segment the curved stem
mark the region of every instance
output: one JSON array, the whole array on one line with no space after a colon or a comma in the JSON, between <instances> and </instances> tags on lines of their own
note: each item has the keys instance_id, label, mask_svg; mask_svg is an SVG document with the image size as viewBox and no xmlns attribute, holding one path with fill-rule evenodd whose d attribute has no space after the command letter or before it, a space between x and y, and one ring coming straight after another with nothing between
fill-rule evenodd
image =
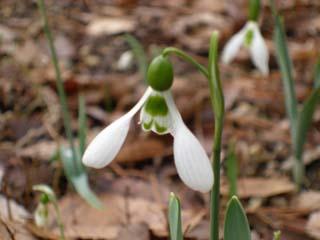
<instances>
[{"instance_id":1,"label":"curved stem","mask_svg":"<svg viewBox=\"0 0 320 240\"><path fill-rule=\"evenodd\" d=\"M192 57L183 51L173 47L167 47L169 48L165 48L162 53L163 56L166 56L170 54L174 54L179 57L188 62L194 65L207 79L209 78L209 74L207 68L203 66L203 65L199 63Z\"/></svg>"}]
</instances>

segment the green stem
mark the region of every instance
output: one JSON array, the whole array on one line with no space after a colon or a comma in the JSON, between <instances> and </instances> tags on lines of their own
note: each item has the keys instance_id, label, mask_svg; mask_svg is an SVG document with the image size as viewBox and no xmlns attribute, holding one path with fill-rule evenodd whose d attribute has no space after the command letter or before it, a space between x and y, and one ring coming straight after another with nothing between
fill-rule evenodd
<instances>
[{"instance_id":1,"label":"green stem","mask_svg":"<svg viewBox=\"0 0 320 240\"><path fill-rule=\"evenodd\" d=\"M210 95L212 107L215 117L215 127L213 151L213 155L214 183L214 187L211 193L211 224L210 228L211 234L211 240L219 240L219 218L220 174L220 161L222 137L223 124L224 114L224 100L223 93L220 80L218 68L218 37L216 31L212 36L210 46L209 65L208 69L196 61L191 56L180 50L172 47L165 48L162 53L164 57L170 54L174 54L188 62L192 64L208 79L210 90Z\"/></svg>"},{"instance_id":2,"label":"green stem","mask_svg":"<svg viewBox=\"0 0 320 240\"><path fill-rule=\"evenodd\" d=\"M59 208L57 202L53 202L54 208L56 212L58 225L60 233L60 238L61 240L65 240L64 227L64 225L63 225L61 216Z\"/></svg>"},{"instance_id":3,"label":"green stem","mask_svg":"<svg viewBox=\"0 0 320 240\"><path fill-rule=\"evenodd\" d=\"M209 78L209 74L207 69L202 65L199 63L193 58L189 55L183 51L173 47L167 47L169 48L165 48L162 53L163 56L166 56L170 54L174 54L179 57L188 62L194 65L207 79Z\"/></svg>"},{"instance_id":4,"label":"green stem","mask_svg":"<svg viewBox=\"0 0 320 240\"><path fill-rule=\"evenodd\" d=\"M48 41L51 54L51 59L54 66L56 77L56 84L62 110L63 120L65 130L73 155L76 156L75 146L73 140L72 130L71 125L71 120L68 109L66 95L65 93L60 70L57 56L53 41L53 39L48 23L48 19L47 17L45 4L43 0L38 0L38 6L44 22L44 31ZM73 164L75 168L77 168L76 159L74 156L73 161Z\"/></svg>"},{"instance_id":5,"label":"green stem","mask_svg":"<svg viewBox=\"0 0 320 240\"><path fill-rule=\"evenodd\" d=\"M209 62L208 71L209 69L209 81L210 91L212 106L215 118L215 127L213 149L213 157L214 181L214 186L211 192L211 213L210 240L219 240L219 217L220 195L220 168L222 136L223 129L224 111L224 99L223 92L220 79L218 65L218 32L213 32L210 43Z\"/></svg>"}]
</instances>

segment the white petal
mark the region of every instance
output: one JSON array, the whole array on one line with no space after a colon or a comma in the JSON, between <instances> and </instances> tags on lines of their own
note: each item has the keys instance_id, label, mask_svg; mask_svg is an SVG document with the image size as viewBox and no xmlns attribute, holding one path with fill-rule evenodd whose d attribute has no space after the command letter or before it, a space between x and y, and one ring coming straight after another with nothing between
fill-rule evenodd
<instances>
[{"instance_id":1,"label":"white petal","mask_svg":"<svg viewBox=\"0 0 320 240\"><path fill-rule=\"evenodd\" d=\"M202 192L206 192L210 191L213 185L213 172L211 164L205 151L199 142L196 138L186 126L182 123L180 123L174 135L174 157L177 170L180 177L186 185L195 190Z\"/></svg>"},{"instance_id":2,"label":"white petal","mask_svg":"<svg viewBox=\"0 0 320 240\"><path fill-rule=\"evenodd\" d=\"M252 42L250 48L250 53L252 60L254 64L264 75L268 75L269 71L268 60L269 62L269 55L267 47L265 42L263 38L257 25L253 28L254 33Z\"/></svg>"},{"instance_id":3,"label":"white petal","mask_svg":"<svg viewBox=\"0 0 320 240\"><path fill-rule=\"evenodd\" d=\"M226 44L223 50L222 57L222 59L223 63L227 64L231 62L234 58L242 45L243 44L246 32L249 26L247 23L243 28L230 39Z\"/></svg>"},{"instance_id":4,"label":"white petal","mask_svg":"<svg viewBox=\"0 0 320 240\"><path fill-rule=\"evenodd\" d=\"M114 122L107 127L96 136L87 148L85 152L82 160L85 165L90 167L97 168L102 168L111 162L115 157L123 144L128 132L131 118L127 115L125 115Z\"/></svg>"},{"instance_id":5,"label":"white petal","mask_svg":"<svg viewBox=\"0 0 320 240\"><path fill-rule=\"evenodd\" d=\"M173 100L171 92L169 91L163 93L167 103L170 112L172 124L171 132L174 138L174 157L177 170L178 173L183 182L192 189L203 192L208 192L212 188L213 182L213 173L211 164L209 159L205 151L197 139L185 125L177 108Z\"/></svg>"},{"instance_id":6,"label":"white petal","mask_svg":"<svg viewBox=\"0 0 320 240\"><path fill-rule=\"evenodd\" d=\"M144 103L150 94L152 90L149 88L142 97L136 105L126 114L111 124L98 134L92 141L87 148L83 156L82 160L85 165L95 168L101 168L105 166L111 162L115 157L123 144L128 132L130 124L130 121L134 115L141 107Z\"/></svg>"}]
</instances>

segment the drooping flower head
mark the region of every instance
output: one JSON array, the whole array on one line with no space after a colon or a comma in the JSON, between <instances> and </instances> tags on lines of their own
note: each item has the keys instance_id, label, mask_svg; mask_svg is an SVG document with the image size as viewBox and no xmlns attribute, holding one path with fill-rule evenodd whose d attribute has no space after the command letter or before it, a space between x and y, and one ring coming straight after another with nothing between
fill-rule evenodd
<instances>
[{"instance_id":1,"label":"drooping flower head","mask_svg":"<svg viewBox=\"0 0 320 240\"><path fill-rule=\"evenodd\" d=\"M211 165L207 155L200 143L183 122L182 118L174 102L170 88L171 88L173 80L173 69L170 61L165 57L161 55L153 60L149 67L147 77L149 86L136 105L128 112L103 130L94 138L85 151L83 158L83 163L88 166L96 168L101 168L109 164L115 158L124 142L129 130L131 120L136 113L141 109L140 116L140 122L141 126L144 131L152 131L160 135L166 134L170 133L174 138L174 159L178 174L184 183L191 188L203 192L207 192L212 188L213 182L213 173Z\"/></svg>"},{"instance_id":2,"label":"drooping flower head","mask_svg":"<svg viewBox=\"0 0 320 240\"><path fill-rule=\"evenodd\" d=\"M260 5L260 1L256 0L250 0L250 7L249 20L242 29L231 38L226 44L223 51L222 56L222 61L228 65L235 57L238 52L242 46L248 49L252 60L254 65L258 68L263 75L268 75L269 71L268 60L269 62L269 55L267 47L265 42L261 34L257 21L259 14Z\"/></svg>"}]
</instances>

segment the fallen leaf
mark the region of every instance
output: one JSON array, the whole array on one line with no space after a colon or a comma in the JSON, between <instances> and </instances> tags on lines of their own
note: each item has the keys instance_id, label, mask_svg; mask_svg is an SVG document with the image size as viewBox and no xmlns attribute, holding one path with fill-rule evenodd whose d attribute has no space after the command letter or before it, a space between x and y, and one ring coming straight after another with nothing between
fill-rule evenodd
<instances>
[{"instance_id":1,"label":"fallen leaf","mask_svg":"<svg viewBox=\"0 0 320 240\"><path fill-rule=\"evenodd\" d=\"M2 195L0 195L0 217L5 220L9 220L9 219L16 222L20 222L22 223L26 221L26 219L28 219L30 218L30 214L21 206L17 204L14 200L11 200Z\"/></svg>"},{"instance_id":2,"label":"fallen leaf","mask_svg":"<svg viewBox=\"0 0 320 240\"><path fill-rule=\"evenodd\" d=\"M87 32L89 35L96 36L107 34L108 35L121 34L119 33L129 32L133 31L136 25L134 20L129 18L121 18L117 17L115 18L110 17L106 18L101 18L95 19L90 22L87 27Z\"/></svg>"},{"instance_id":3,"label":"fallen leaf","mask_svg":"<svg viewBox=\"0 0 320 240\"><path fill-rule=\"evenodd\" d=\"M298 196L293 202L292 204L293 206L298 208L309 209L310 211L315 210L319 210L320 208L320 192L318 191L306 191L308 192L303 192L300 194Z\"/></svg>"},{"instance_id":4,"label":"fallen leaf","mask_svg":"<svg viewBox=\"0 0 320 240\"><path fill-rule=\"evenodd\" d=\"M316 211L318 212L313 213L310 215L306 226L306 230L308 234L309 235L317 239L320 239L320 211Z\"/></svg>"},{"instance_id":5,"label":"fallen leaf","mask_svg":"<svg viewBox=\"0 0 320 240\"><path fill-rule=\"evenodd\" d=\"M295 185L286 178L263 178L255 177L257 178L251 177L253 178L246 178L238 179L237 185L238 191L238 195L240 198L261 197L265 198L281 194L293 192L295 189ZM222 181L221 193L226 196L229 194L229 188L226 181Z\"/></svg>"},{"instance_id":6,"label":"fallen leaf","mask_svg":"<svg viewBox=\"0 0 320 240\"><path fill-rule=\"evenodd\" d=\"M128 225L141 224L147 225L150 230L157 234L162 234L167 232L166 228L167 226L166 217L163 211L163 206L141 198L124 197L124 196L116 194L105 194L99 197L104 204L105 208L102 210L97 210L92 208L84 202L77 196L73 195L68 195L62 199L59 203L62 215L63 222L65 226L65 234L70 238L103 239L119 239L120 235ZM55 233L58 233L58 231L55 220L51 220L49 224ZM54 217L54 214L49 214Z\"/></svg>"}]
</instances>

